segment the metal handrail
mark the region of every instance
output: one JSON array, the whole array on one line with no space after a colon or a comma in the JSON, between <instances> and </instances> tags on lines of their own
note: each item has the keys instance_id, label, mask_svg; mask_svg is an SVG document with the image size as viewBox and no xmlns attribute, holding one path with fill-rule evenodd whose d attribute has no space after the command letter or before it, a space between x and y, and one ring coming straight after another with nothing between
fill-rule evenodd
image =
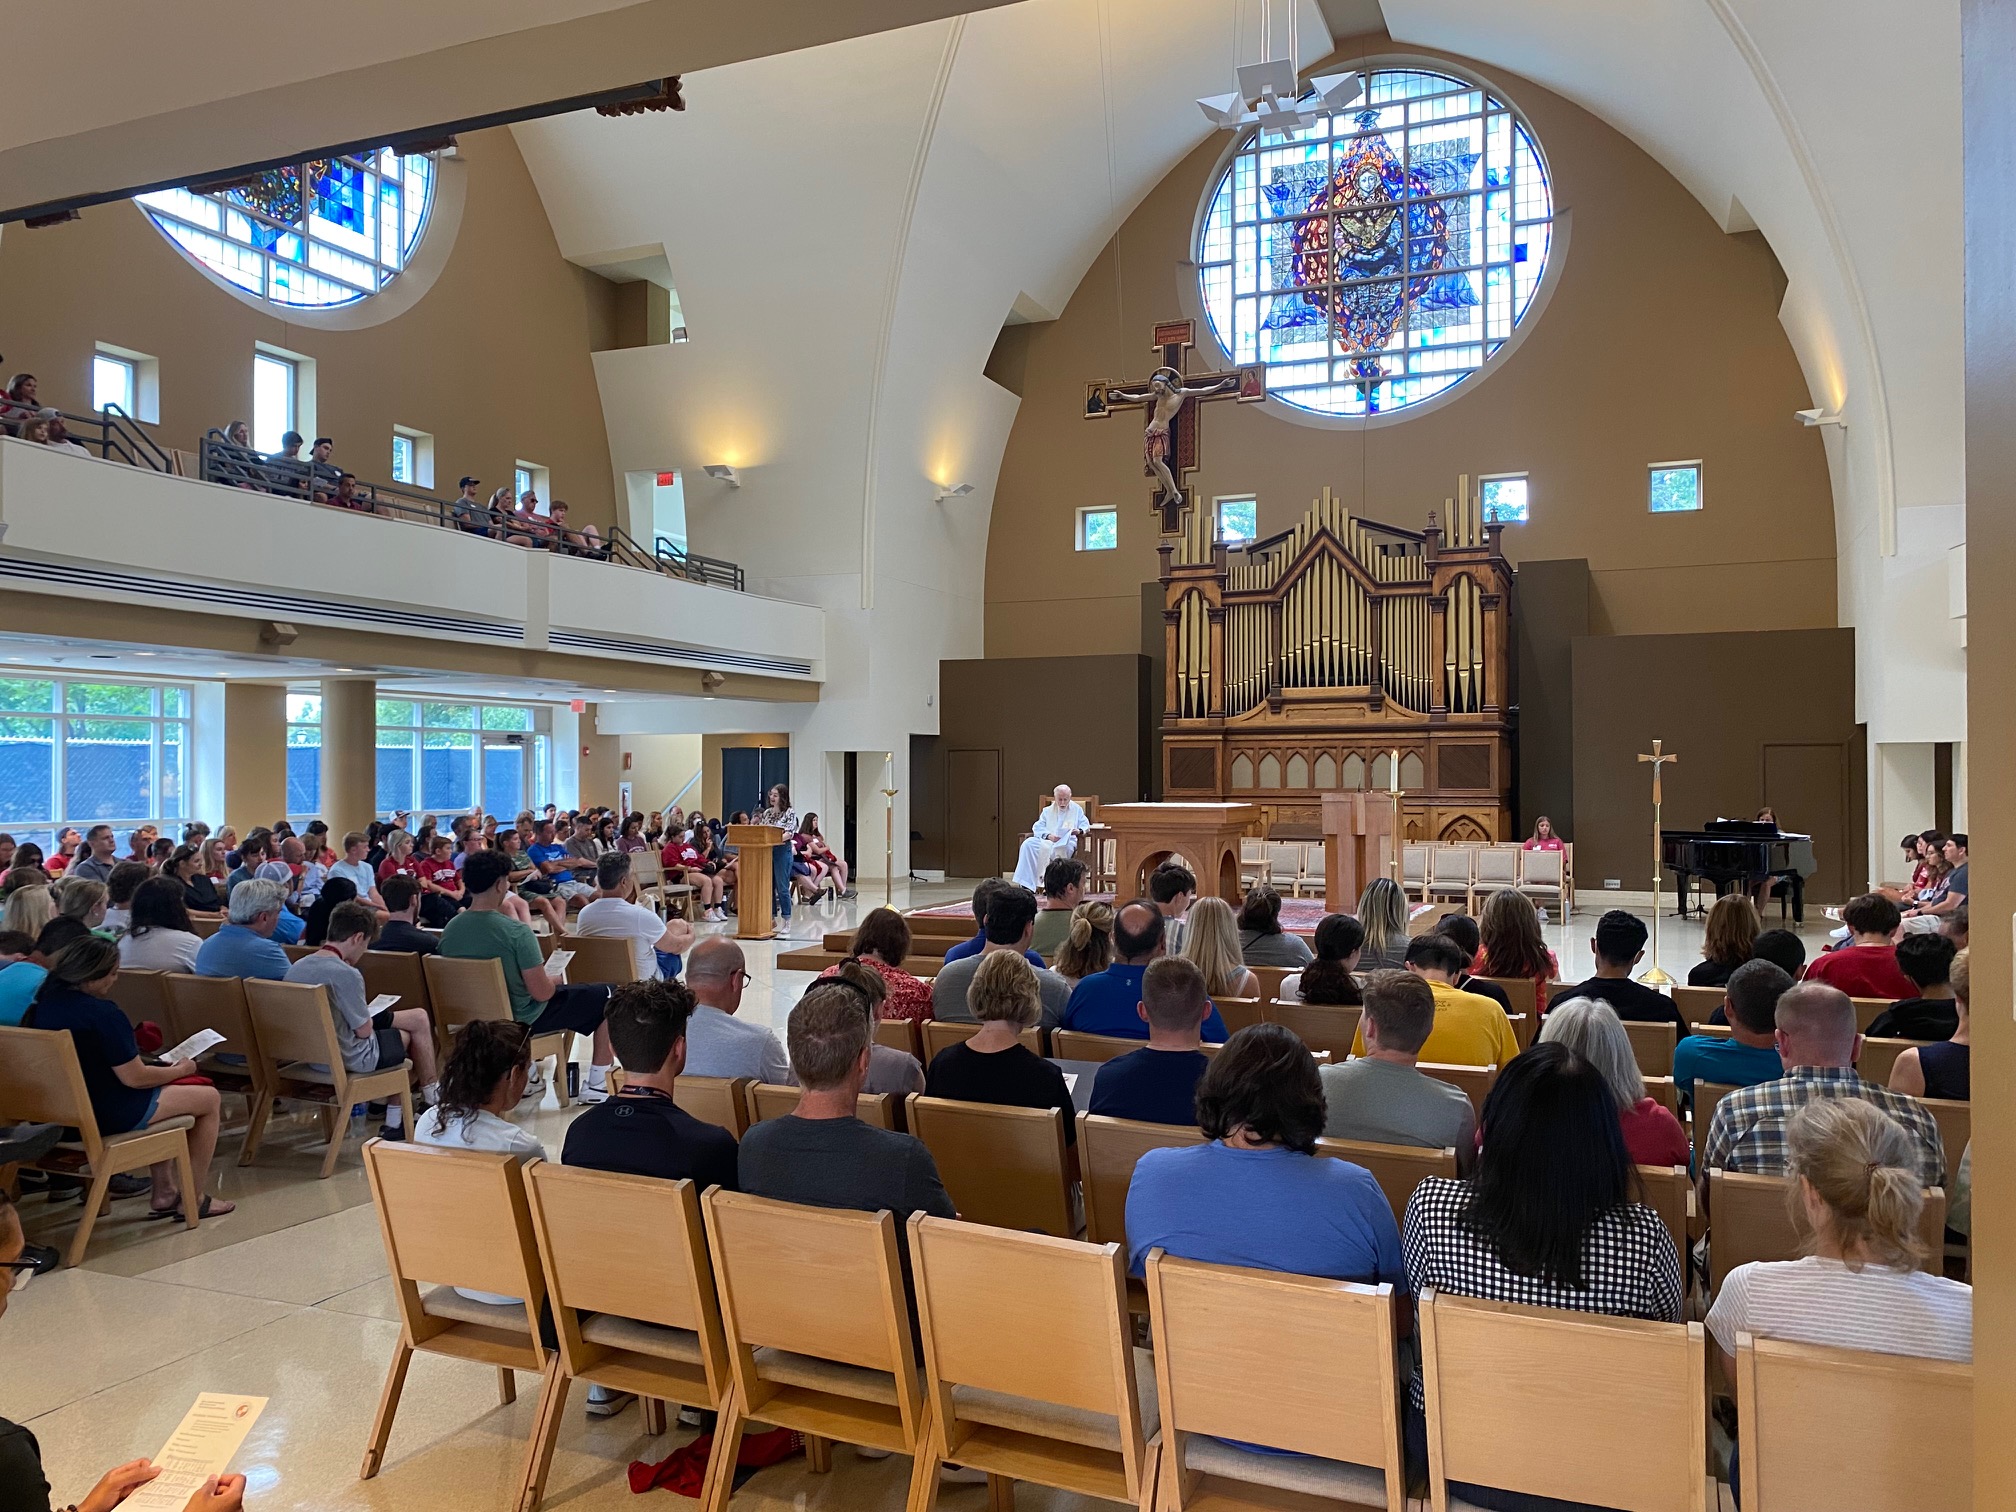
<instances>
[{"instance_id":1,"label":"metal handrail","mask_svg":"<svg viewBox=\"0 0 2016 1512\"><path fill-rule=\"evenodd\" d=\"M53 413L62 420L69 438L89 451L94 449L99 457L164 473L173 473L175 464L169 454L137 427L138 423L117 404L107 404L101 412L76 414L58 410Z\"/></svg>"},{"instance_id":2,"label":"metal handrail","mask_svg":"<svg viewBox=\"0 0 2016 1512\"><path fill-rule=\"evenodd\" d=\"M681 549L662 535L655 539L655 555L662 569L695 582L725 587L738 591L746 591L746 578L740 564L696 554Z\"/></svg>"}]
</instances>

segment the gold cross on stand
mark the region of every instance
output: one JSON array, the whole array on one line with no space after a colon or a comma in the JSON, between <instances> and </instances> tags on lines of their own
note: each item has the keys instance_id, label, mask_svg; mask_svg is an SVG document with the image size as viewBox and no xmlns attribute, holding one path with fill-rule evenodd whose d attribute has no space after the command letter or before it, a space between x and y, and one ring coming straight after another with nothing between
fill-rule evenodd
<instances>
[{"instance_id":1,"label":"gold cross on stand","mask_svg":"<svg viewBox=\"0 0 2016 1512\"><path fill-rule=\"evenodd\" d=\"M1088 419L1105 419L1116 409L1146 409L1148 417L1144 438L1144 474L1154 480L1151 507L1159 514L1161 534L1180 535L1189 501L1186 477L1198 468L1198 404L1190 402L1232 398L1243 404L1266 399L1265 367L1255 364L1220 373L1186 374L1187 354L1195 344L1195 321L1181 320L1156 324L1152 346L1161 363L1147 379L1136 383L1092 382L1088 386L1084 415Z\"/></svg>"},{"instance_id":2,"label":"gold cross on stand","mask_svg":"<svg viewBox=\"0 0 2016 1512\"><path fill-rule=\"evenodd\" d=\"M1665 764L1678 762L1677 754L1663 753L1663 741L1654 738L1651 753L1638 753L1637 761L1652 765L1652 794L1653 812L1652 833L1653 893L1652 916L1652 966L1636 980L1645 985L1657 988L1671 986L1674 979L1659 965L1659 919L1661 904L1663 861L1661 835L1661 810L1663 798L1662 769Z\"/></svg>"}]
</instances>

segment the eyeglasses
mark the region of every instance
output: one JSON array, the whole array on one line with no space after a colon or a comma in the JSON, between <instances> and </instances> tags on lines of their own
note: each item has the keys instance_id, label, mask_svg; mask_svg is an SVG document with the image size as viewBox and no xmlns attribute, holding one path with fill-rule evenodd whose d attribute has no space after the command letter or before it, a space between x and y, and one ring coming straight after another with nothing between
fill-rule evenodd
<instances>
[{"instance_id":1,"label":"eyeglasses","mask_svg":"<svg viewBox=\"0 0 2016 1512\"><path fill-rule=\"evenodd\" d=\"M39 1272L37 1262L23 1259L11 1261L0 1261L0 1268L9 1274L10 1288L14 1293L25 1289Z\"/></svg>"}]
</instances>

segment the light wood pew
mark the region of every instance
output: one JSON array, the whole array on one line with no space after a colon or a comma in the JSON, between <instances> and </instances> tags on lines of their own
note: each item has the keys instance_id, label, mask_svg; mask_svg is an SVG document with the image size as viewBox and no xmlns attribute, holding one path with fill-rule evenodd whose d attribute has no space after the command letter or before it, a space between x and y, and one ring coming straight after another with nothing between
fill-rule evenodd
<instances>
[{"instance_id":1,"label":"light wood pew","mask_svg":"<svg viewBox=\"0 0 2016 1512\"><path fill-rule=\"evenodd\" d=\"M1700 1323L1678 1324L1527 1308L1427 1291L1417 1298L1432 1506L1441 1512L1451 1504L1448 1482L1456 1481L1640 1512L1708 1512L1716 1498L1707 1469L1706 1335ZM1536 1418L1531 1405L1544 1397L1550 1409Z\"/></svg>"},{"instance_id":2,"label":"light wood pew","mask_svg":"<svg viewBox=\"0 0 2016 1512\"><path fill-rule=\"evenodd\" d=\"M1132 1256L1125 1227L1125 1209L1134 1171L1141 1157L1152 1149L1189 1147L1206 1142L1199 1127L1149 1123L1081 1112L1077 1116L1079 1158L1087 1240L1094 1244L1118 1243L1123 1257ZM1147 1309L1146 1293L1140 1281L1128 1277L1129 1311L1145 1316Z\"/></svg>"},{"instance_id":3,"label":"light wood pew","mask_svg":"<svg viewBox=\"0 0 2016 1512\"><path fill-rule=\"evenodd\" d=\"M110 1179L115 1175L142 1170L158 1162L174 1162L187 1229L198 1227L200 1202L189 1198L195 1191L186 1133L196 1123L192 1116L171 1117L151 1126L109 1136L100 1133L71 1034L66 1031L0 1027L0 1122L52 1123L74 1129L79 1138L61 1144L30 1168L89 1178L83 1208L63 1261L66 1269L82 1262L95 1226L107 1205Z\"/></svg>"},{"instance_id":4,"label":"light wood pew","mask_svg":"<svg viewBox=\"0 0 2016 1512\"><path fill-rule=\"evenodd\" d=\"M1855 997L1851 998L1856 1014L1858 1032L1866 1034L1870 1025L1883 1013L1895 1005L1893 999Z\"/></svg>"},{"instance_id":5,"label":"light wood pew","mask_svg":"<svg viewBox=\"0 0 2016 1512\"><path fill-rule=\"evenodd\" d=\"M1652 1097L1684 1124L1685 1120L1680 1106L1676 1083L1672 1076L1642 1076L1646 1089L1647 1095Z\"/></svg>"},{"instance_id":6,"label":"light wood pew","mask_svg":"<svg viewBox=\"0 0 2016 1512\"><path fill-rule=\"evenodd\" d=\"M932 1060L945 1049L971 1038L982 1026L977 1022L931 1020L920 1025L924 1052L921 1060L927 1071ZM1040 1028L1033 1026L1021 1031L1018 1037L1023 1045L1038 1055L1043 1053Z\"/></svg>"},{"instance_id":7,"label":"light wood pew","mask_svg":"<svg viewBox=\"0 0 2016 1512\"><path fill-rule=\"evenodd\" d=\"M1298 1036L1311 1051L1323 1050L1330 1052L1333 1063L1341 1063L1350 1056L1362 1011L1358 1006L1277 1003L1268 1004L1267 1015L1269 1020L1287 1027Z\"/></svg>"},{"instance_id":8,"label":"light wood pew","mask_svg":"<svg viewBox=\"0 0 2016 1512\"><path fill-rule=\"evenodd\" d=\"M1247 969L1253 972L1258 981L1258 997L1263 1003L1278 1001L1282 982L1290 975L1298 973L1292 968L1249 965Z\"/></svg>"},{"instance_id":9,"label":"light wood pew","mask_svg":"<svg viewBox=\"0 0 2016 1512\"><path fill-rule=\"evenodd\" d=\"M219 1087L220 1091L245 1096L247 1123L266 1097L263 1068L242 979L234 977L215 978L168 972L166 980L170 1022L162 1027L169 1045L181 1043L198 1030L211 1029L225 1038L196 1059L199 1070ZM250 1164L251 1149L243 1147L238 1164Z\"/></svg>"},{"instance_id":10,"label":"light wood pew","mask_svg":"<svg viewBox=\"0 0 2016 1512\"><path fill-rule=\"evenodd\" d=\"M1693 1083L1692 1136L1698 1161L1705 1152L1716 1109L1723 1098L1738 1090L1735 1086L1698 1079Z\"/></svg>"},{"instance_id":11,"label":"light wood pew","mask_svg":"<svg viewBox=\"0 0 2016 1512\"><path fill-rule=\"evenodd\" d=\"M1676 985L1670 989L1674 1005L1690 1025L1706 1024L1714 1012L1723 1006L1725 999L1724 989L1719 987L1695 987Z\"/></svg>"},{"instance_id":12,"label":"light wood pew","mask_svg":"<svg viewBox=\"0 0 2016 1512\"><path fill-rule=\"evenodd\" d=\"M525 1169L530 1209L559 1344L547 1363L520 1512L539 1512L571 1386L577 1380L639 1395L646 1433L662 1434L666 1428L665 1402L717 1413L727 1405L730 1365L695 1185L534 1161ZM723 1473L710 1457L707 1478Z\"/></svg>"},{"instance_id":13,"label":"light wood pew","mask_svg":"<svg viewBox=\"0 0 2016 1512\"><path fill-rule=\"evenodd\" d=\"M1069 1237L1077 1230L1069 1190L1063 1113L1055 1108L1041 1109L955 1101L912 1093L905 1098L905 1127L930 1149L942 1182L964 1220Z\"/></svg>"},{"instance_id":14,"label":"light wood pew","mask_svg":"<svg viewBox=\"0 0 2016 1512\"><path fill-rule=\"evenodd\" d=\"M635 960L628 939L607 936L566 935L541 937L543 942L552 942L545 952L549 956L555 949L575 952L566 969L565 976L568 983L619 985L639 980Z\"/></svg>"},{"instance_id":15,"label":"light wood pew","mask_svg":"<svg viewBox=\"0 0 2016 1512\"><path fill-rule=\"evenodd\" d=\"M1530 1048L1541 1014L1545 1007L1536 983L1532 978L1504 978L1478 977L1474 980L1493 984L1505 992L1510 1007L1509 1013L1521 1051Z\"/></svg>"},{"instance_id":16,"label":"light wood pew","mask_svg":"<svg viewBox=\"0 0 2016 1512\"><path fill-rule=\"evenodd\" d=\"M333 1115L324 1119L327 1141L319 1177L326 1179L336 1167L348 1126L348 1109L356 1103L381 1100L397 1101L410 1139L415 1117L408 1059L391 1068L351 1074L345 1067L326 988L321 985L246 979L244 984L266 1091L253 1111L245 1139L243 1163L251 1163L262 1144L274 1100L308 1102Z\"/></svg>"},{"instance_id":17,"label":"light wood pew","mask_svg":"<svg viewBox=\"0 0 2016 1512\"><path fill-rule=\"evenodd\" d=\"M1484 1103L1497 1077L1500 1068L1494 1065L1486 1067L1420 1062L1416 1066L1423 1074L1455 1086L1470 1098L1475 1112L1481 1122Z\"/></svg>"},{"instance_id":18,"label":"light wood pew","mask_svg":"<svg viewBox=\"0 0 2016 1512\"><path fill-rule=\"evenodd\" d=\"M1125 1038L1061 1029L1051 1031L1051 1050L1056 1059L1102 1063L1144 1048L1148 1042L1144 1039ZM1221 1044L1205 1041L1199 1047L1206 1056L1215 1055L1223 1048Z\"/></svg>"},{"instance_id":19,"label":"light wood pew","mask_svg":"<svg viewBox=\"0 0 2016 1512\"><path fill-rule=\"evenodd\" d=\"M422 958L439 1041L438 1053L445 1064L456 1030L477 1019L503 1020L512 1016L501 962L494 958L452 958L434 954ZM571 1056L572 1032L559 1032L533 1036L530 1053L535 1061L554 1057L553 1088L558 1105L569 1106L565 1068Z\"/></svg>"},{"instance_id":20,"label":"light wood pew","mask_svg":"<svg viewBox=\"0 0 2016 1512\"><path fill-rule=\"evenodd\" d=\"M495 1367L501 1404L516 1401L515 1370L544 1373L548 1357L539 1335L539 1313L547 1290L532 1228L521 1162L502 1152L464 1151L371 1139L364 1146L364 1164L379 1219L399 1315L400 1333L366 1449L359 1478L370 1480L380 1471L413 1353L422 1351ZM516 1304L494 1305L460 1296L455 1287L520 1298Z\"/></svg>"},{"instance_id":21,"label":"light wood pew","mask_svg":"<svg viewBox=\"0 0 2016 1512\"><path fill-rule=\"evenodd\" d=\"M172 1022L172 1012L166 984L167 973L161 970L121 967L115 979L110 998L133 1026L152 1021L167 1035ZM179 1042L171 1038L169 1045Z\"/></svg>"},{"instance_id":22,"label":"light wood pew","mask_svg":"<svg viewBox=\"0 0 2016 1512\"><path fill-rule=\"evenodd\" d=\"M885 1019L877 1019L874 1028L874 1039L877 1044L908 1054L921 1063L926 1065L920 1023L911 1019Z\"/></svg>"},{"instance_id":23,"label":"light wood pew","mask_svg":"<svg viewBox=\"0 0 2016 1512\"><path fill-rule=\"evenodd\" d=\"M1225 1025L1228 1035L1265 1020L1266 1001L1262 998L1213 997L1212 1001Z\"/></svg>"},{"instance_id":24,"label":"light wood pew","mask_svg":"<svg viewBox=\"0 0 2016 1512\"><path fill-rule=\"evenodd\" d=\"M1788 1196L1793 1178L1741 1174L1713 1167L1708 1173L1708 1218L1711 1253L1711 1290L1718 1293L1728 1273L1744 1262L1798 1259L1804 1253L1803 1236L1789 1209ZM1937 1275L1943 1258L1946 1197L1943 1188L1934 1188L1926 1193L1917 1234L1924 1252L1919 1268Z\"/></svg>"},{"instance_id":25,"label":"light wood pew","mask_svg":"<svg viewBox=\"0 0 2016 1512\"><path fill-rule=\"evenodd\" d=\"M728 1130L739 1140L749 1127L750 1117L746 1089L753 1084L750 1078L719 1078L680 1075L674 1085L674 1102L689 1115Z\"/></svg>"},{"instance_id":26,"label":"light wood pew","mask_svg":"<svg viewBox=\"0 0 2016 1512\"><path fill-rule=\"evenodd\" d=\"M1342 1159L1366 1168L1378 1182L1394 1212L1396 1222L1402 1222L1415 1188L1429 1176L1455 1177L1458 1173L1457 1151L1453 1147L1440 1149L1345 1140L1325 1137L1317 1140L1316 1153L1320 1156Z\"/></svg>"},{"instance_id":27,"label":"light wood pew","mask_svg":"<svg viewBox=\"0 0 2016 1512\"><path fill-rule=\"evenodd\" d=\"M801 1087L749 1082L744 1082L747 1127L789 1114L797 1107L802 1095ZM861 1093L857 1097L857 1117L874 1127L898 1131L900 1102L890 1094Z\"/></svg>"},{"instance_id":28,"label":"light wood pew","mask_svg":"<svg viewBox=\"0 0 2016 1512\"><path fill-rule=\"evenodd\" d=\"M1757 1339L1746 1333L1737 1336L1735 1383L1739 1426L1742 1505L1746 1512L1825 1512L1852 1507L1858 1512L1972 1512L1973 1500L1973 1365Z\"/></svg>"},{"instance_id":29,"label":"light wood pew","mask_svg":"<svg viewBox=\"0 0 2016 1512\"><path fill-rule=\"evenodd\" d=\"M1695 1188L1686 1165L1670 1167L1638 1165L1635 1169L1643 1188L1645 1203L1656 1211L1673 1238L1684 1277L1688 1252L1690 1220L1696 1215Z\"/></svg>"},{"instance_id":30,"label":"light wood pew","mask_svg":"<svg viewBox=\"0 0 2016 1512\"><path fill-rule=\"evenodd\" d=\"M1957 1173L1960 1160L1971 1137L1971 1104L1966 1101L1925 1098L1919 1100L1939 1126L1947 1178L1950 1182Z\"/></svg>"},{"instance_id":31,"label":"light wood pew","mask_svg":"<svg viewBox=\"0 0 2016 1512\"><path fill-rule=\"evenodd\" d=\"M1677 1042L1677 1026L1670 1023L1624 1021L1624 1027L1631 1044L1641 1075L1670 1077L1673 1070L1674 1053Z\"/></svg>"},{"instance_id":32,"label":"light wood pew","mask_svg":"<svg viewBox=\"0 0 2016 1512\"><path fill-rule=\"evenodd\" d=\"M1195 1504L1231 1512L1299 1512L1331 1502L1399 1509L1406 1505L1404 1451L1394 1369L1396 1324L1392 1288L1207 1264L1168 1256L1158 1248L1147 1259L1146 1271L1160 1420L1158 1509L1185 1512ZM1292 1452L1264 1455L1232 1448L1226 1438Z\"/></svg>"},{"instance_id":33,"label":"light wood pew","mask_svg":"<svg viewBox=\"0 0 2016 1512\"><path fill-rule=\"evenodd\" d=\"M733 1469L745 1428L751 1421L804 1432L814 1470L829 1468L831 1440L913 1456L908 1506L915 1509L925 1480L935 1489L937 1473L927 1451L928 1411L920 1377L893 1216L789 1204L715 1188L702 1201L734 1388L717 1421L715 1462L721 1468L702 1488L699 1512L722 1512L732 1491Z\"/></svg>"},{"instance_id":34,"label":"light wood pew","mask_svg":"<svg viewBox=\"0 0 2016 1512\"><path fill-rule=\"evenodd\" d=\"M1892 1070L1897 1060L1904 1051L1919 1048L1926 1042L1914 1040L1891 1038L1864 1038L1855 1064L1858 1072L1864 1079L1878 1086L1887 1087Z\"/></svg>"},{"instance_id":35,"label":"light wood pew","mask_svg":"<svg viewBox=\"0 0 2016 1512\"><path fill-rule=\"evenodd\" d=\"M908 1228L930 1406L928 1443L917 1464L927 1483L911 1512L932 1512L940 1464L947 1461L988 1472L992 1506L1012 1509L1014 1481L1022 1481L1139 1507L1150 1504L1155 1475L1147 1441L1155 1426L1153 1367L1146 1351L1133 1349L1124 1289L1124 1258L1117 1244L1096 1245L927 1216L913 1213Z\"/></svg>"}]
</instances>

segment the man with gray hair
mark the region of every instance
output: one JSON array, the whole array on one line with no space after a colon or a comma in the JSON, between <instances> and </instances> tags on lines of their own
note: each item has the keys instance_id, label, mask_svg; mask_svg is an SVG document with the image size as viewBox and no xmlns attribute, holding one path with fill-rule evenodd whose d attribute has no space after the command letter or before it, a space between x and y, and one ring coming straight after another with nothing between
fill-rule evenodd
<instances>
[{"instance_id":1,"label":"man with gray hair","mask_svg":"<svg viewBox=\"0 0 2016 1512\"><path fill-rule=\"evenodd\" d=\"M743 1191L778 1200L821 1207L892 1212L900 1225L915 1211L948 1218L957 1216L929 1150L913 1136L873 1127L857 1117L857 1100L870 1067L871 1034L859 991L843 983L831 980L814 985L793 1011L788 1028L790 1068L804 1090L794 1113L754 1125L743 1138L737 1162Z\"/></svg>"},{"instance_id":2,"label":"man with gray hair","mask_svg":"<svg viewBox=\"0 0 2016 1512\"><path fill-rule=\"evenodd\" d=\"M284 980L291 965L285 952L272 938L284 910L285 887L277 882L256 879L240 883L232 892L228 904L228 921L198 948L195 966L196 975Z\"/></svg>"},{"instance_id":3,"label":"man with gray hair","mask_svg":"<svg viewBox=\"0 0 2016 1512\"><path fill-rule=\"evenodd\" d=\"M764 1084L790 1085L793 1077L783 1045L768 1027L735 1017L749 978L743 951L733 938L711 934L694 945L685 959L685 981L696 1002L686 1027L686 1075L726 1078L750 1077Z\"/></svg>"},{"instance_id":4,"label":"man with gray hair","mask_svg":"<svg viewBox=\"0 0 2016 1512\"><path fill-rule=\"evenodd\" d=\"M1918 1100L1865 1081L1853 1067L1862 1043L1851 999L1837 988L1809 981L1787 990L1776 1003L1774 1038L1785 1075L1726 1095L1719 1102L1699 1158L1704 1184L1708 1168L1719 1168L1738 1173L1783 1176L1790 1170L1787 1128L1793 1115L1807 1103L1852 1096L1872 1103L1902 1126L1914 1145L1918 1179L1927 1189L1945 1183L1946 1159L1937 1122Z\"/></svg>"}]
</instances>

